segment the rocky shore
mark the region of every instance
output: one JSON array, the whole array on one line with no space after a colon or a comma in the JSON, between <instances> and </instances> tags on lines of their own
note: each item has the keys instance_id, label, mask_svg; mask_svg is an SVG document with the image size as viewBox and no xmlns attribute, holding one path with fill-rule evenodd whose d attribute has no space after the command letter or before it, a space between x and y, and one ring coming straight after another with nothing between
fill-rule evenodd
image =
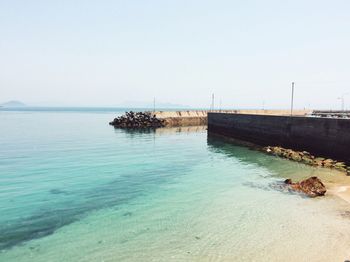
<instances>
[{"instance_id":1,"label":"rocky shore","mask_svg":"<svg viewBox=\"0 0 350 262\"><path fill-rule=\"evenodd\" d=\"M130 111L121 116L116 118L112 121L108 123L116 128L156 128L163 127L165 126L164 121L165 120L159 119L155 116L155 115L150 112L136 112Z\"/></svg>"},{"instance_id":2,"label":"rocky shore","mask_svg":"<svg viewBox=\"0 0 350 262\"><path fill-rule=\"evenodd\" d=\"M286 149L281 147L275 147L269 146L263 148L263 151L269 154L274 155L294 161L303 163L308 165L329 168L333 168L346 173L348 175L350 175L350 166L347 166L344 162L340 162L332 159L326 159L321 157L317 157L313 155L306 151L295 151L290 149Z\"/></svg>"}]
</instances>

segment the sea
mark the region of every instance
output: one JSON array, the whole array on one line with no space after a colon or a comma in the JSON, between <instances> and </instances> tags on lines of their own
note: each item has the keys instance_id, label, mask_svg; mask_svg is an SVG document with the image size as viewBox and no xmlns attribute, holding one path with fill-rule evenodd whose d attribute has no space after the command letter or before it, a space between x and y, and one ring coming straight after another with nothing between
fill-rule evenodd
<instances>
[{"instance_id":1,"label":"sea","mask_svg":"<svg viewBox=\"0 0 350 262\"><path fill-rule=\"evenodd\" d=\"M205 126L182 127L139 130L116 129L107 123L129 109L117 108L0 108L0 262L123 261L344 261L350 258L350 204L332 193L323 197L311 198L279 189L284 179L291 178L296 181L312 176L318 176L328 185L345 179L343 174L327 169L312 167L268 155L256 150L208 133Z\"/></svg>"}]
</instances>

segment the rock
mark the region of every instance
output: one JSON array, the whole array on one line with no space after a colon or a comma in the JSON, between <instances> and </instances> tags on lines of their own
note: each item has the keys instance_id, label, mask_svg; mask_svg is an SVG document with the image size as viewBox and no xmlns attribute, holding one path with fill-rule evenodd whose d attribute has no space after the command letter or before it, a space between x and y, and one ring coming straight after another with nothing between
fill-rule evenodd
<instances>
[{"instance_id":1,"label":"rock","mask_svg":"<svg viewBox=\"0 0 350 262\"><path fill-rule=\"evenodd\" d=\"M350 176L350 167L347 167L346 172L347 175Z\"/></svg>"},{"instance_id":2,"label":"rock","mask_svg":"<svg viewBox=\"0 0 350 262\"><path fill-rule=\"evenodd\" d=\"M326 193L326 189L324 185L320 179L316 177L311 177L307 179L300 182L299 183L301 190L310 196L322 196Z\"/></svg>"},{"instance_id":3,"label":"rock","mask_svg":"<svg viewBox=\"0 0 350 262\"><path fill-rule=\"evenodd\" d=\"M283 182L286 184L292 184L292 179L287 179Z\"/></svg>"},{"instance_id":4,"label":"rock","mask_svg":"<svg viewBox=\"0 0 350 262\"><path fill-rule=\"evenodd\" d=\"M303 155L307 156L311 156L311 154L310 153L306 151L302 151Z\"/></svg>"},{"instance_id":5,"label":"rock","mask_svg":"<svg viewBox=\"0 0 350 262\"><path fill-rule=\"evenodd\" d=\"M343 172L347 173L347 169L345 168L340 167L336 167L337 170Z\"/></svg>"},{"instance_id":6,"label":"rock","mask_svg":"<svg viewBox=\"0 0 350 262\"><path fill-rule=\"evenodd\" d=\"M314 159L314 164L318 166L323 166L323 161L326 159L319 157L318 157Z\"/></svg>"},{"instance_id":7,"label":"rock","mask_svg":"<svg viewBox=\"0 0 350 262\"><path fill-rule=\"evenodd\" d=\"M290 156L291 159L295 161L300 162L302 160L302 156L299 156L301 155L297 152L292 152Z\"/></svg>"},{"instance_id":8,"label":"rock","mask_svg":"<svg viewBox=\"0 0 350 262\"><path fill-rule=\"evenodd\" d=\"M274 148L270 148L273 154L278 155L276 156L281 156L283 152L282 153L282 148L278 147L272 147Z\"/></svg>"},{"instance_id":9,"label":"rock","mask_svg":"<svg viewBox=\"0 0 350 262\"><path fill-rule=\"evenodd\" d=\"M282 152L283 157L287 158L291 158L291 157L293 153L293 151L289 149L285 149L284 152L282 149L283 154Z\"/></svg>"},{"instance_id":10,"label":"rock","mask_svg":"<svg viewBox=\"0 0 350 262\"><path fill-rule=\"evenodd\" d=\"M324 167L328 167L329 168L334 166L335 161L331 159L327 159L323 161L323 165Z\"/></svg>"},{"instance_id":11,"label":"rock","mask_svg":"<svg viewBox=\"0 0 350 262\"><path fill-rule=\"evenodd\" d=\"M313 165L314 162L313 159L308 156L304 155L302 158L302 160L305 164L312 165Z\"/></svg>"},{"instance_id":12,"label":"rock","mask_svg":"<svg viewBox=\"0 0 350 262\"><path fill-rule=\"evenodd\" d=\"M338 162L336 163L335 163L334 167L337 168L346 168L346 164L343 162Z\"/></svg>"},{"instance_id":13,"label":"rock","mask_svg":"<svg viewBox=\"0 0 350 262\"><path fill-rule=\"evenodd\" d=\"M293 183L291 179L286 179L284 182L288 187L294 191L301 192L305 194L310 197L312 197L323 196L326 192L326 188L320 179L316 177L310 177L310 178L300 181L302 182Z\"/></svg>"}]
</instances>

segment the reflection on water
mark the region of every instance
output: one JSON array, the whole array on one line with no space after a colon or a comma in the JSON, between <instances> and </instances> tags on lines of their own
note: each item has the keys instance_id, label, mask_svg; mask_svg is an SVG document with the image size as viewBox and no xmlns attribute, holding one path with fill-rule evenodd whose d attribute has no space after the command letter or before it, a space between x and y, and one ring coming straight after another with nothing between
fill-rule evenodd
<instances>
[{"instance_id":1,"label":"reflection on water","mask_svg":"<svg viewBox=\"0 0 350 262\"><path fill-rule=\"evenodd\" d=\"M202 126L190 126L172 127L152 128L115 128L115 132L118 133L124 133L130 135L130 137L132 137L144 134L150 134L165 135L177 133L188 133L199 132L203 132L207 130L207 126L200 125Z\"/></svg>"},{"instance_id":2,"label":"reflection on water","mask_svg":"<svg viewBox=\"0 0 350 262\"><path fill-rule=\"evenodd\" d=\"M114 127L115 132L118 133L124 133L130 135L131 138L138 135L143 134L152 134L156 132L156 129L154 128L118 128Z\"/></svg>"},{"instance_id":3,"label":"reflection on water","mask_svg":"<svg viewBox=\"0 0 350 262\"><path fill-rule=\"evenodd\" d=\"M193 126L169 127L155 129L157 134L163 134L180 133L194 133L203 132L207 130L207 126L206 126L200 125L202 126Z\"/></svg>"}]
</instances>

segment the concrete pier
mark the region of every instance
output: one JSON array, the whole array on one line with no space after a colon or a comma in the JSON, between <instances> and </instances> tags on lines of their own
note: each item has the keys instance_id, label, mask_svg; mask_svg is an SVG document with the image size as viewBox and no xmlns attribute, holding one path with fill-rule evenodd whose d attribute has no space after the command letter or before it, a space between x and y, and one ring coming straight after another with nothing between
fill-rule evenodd
<instances>
[{"instance_id":1,"label":"concrete pier","mask_svg":"<svg viewBox=\"0 0 350 262\"><path fill-rule=\"evenodd\" d=\"M251 142L264 146L280 146L302 151L305 150L317 155L339 159L350 162L350 119L292 116L263 115L243 114L208 113L208 132Z\"/></svg>"},{"instance_id":2,"label":"concrete pier","mask_svg":"<svg viewBox=\"0 0 350 262\"><path fill-rule=\"evenodd\" d=\"M291 111L287 110L245 110L241 110L199 110L177 111L158 111L154 112L154 113L158 119L164 119L166 126L190 126L207 125L207 119L208 113L212 112L230 114L242 114L265 115L289 115ZM293 112L294 115L303 116L308 114L312 111L304 110L297 110Z\"/></svg>"}]
</instances>

